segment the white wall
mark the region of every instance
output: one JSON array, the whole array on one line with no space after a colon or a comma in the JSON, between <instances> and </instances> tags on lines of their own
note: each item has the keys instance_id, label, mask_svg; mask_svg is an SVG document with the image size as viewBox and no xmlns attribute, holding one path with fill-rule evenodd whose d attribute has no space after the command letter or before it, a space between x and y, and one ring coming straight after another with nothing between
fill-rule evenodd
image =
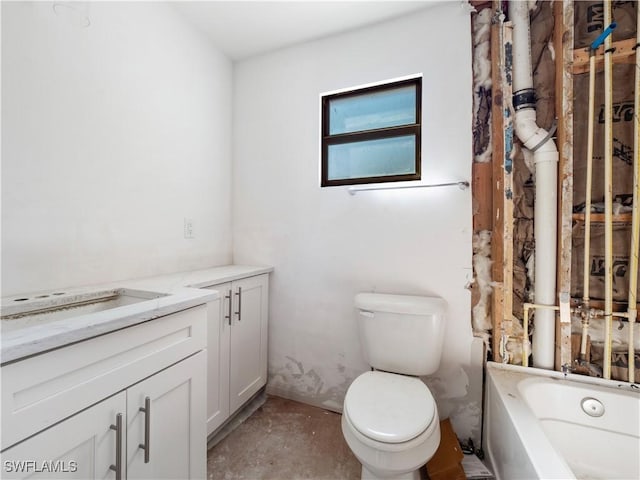
<instances>
[{"instance_id":1,"label":"white wall","mask_svg":"<svg viewBox=\"0 0 640 480\"><path fill-rule=\"evenodd\" d=\"M230 209L232 64L164 3L68 2L55 13L52 2L2 2L2 295L88 284L227 263L232 260ZM196 239L183 239L183 217L194 219ZM86 16L91 24L84 28Z\"/></svg>"},{"instance_id":2,"label":"white wall","mask_svg":"<svg viewBox=\"0 0 640 480\"><path fill-rule=\"evenodd\" d=\"M404 18L349 33L305 44L240 62L235 68L233 147L234 151L233 186L234 262L273 265L269 349L269 391L338 410L349 383L366 368L359 346L352 297L360 291L437 295L446 299L449 305L444 353L440 370L427 380L438 401L441 418L451 416L458 435L479 441L481 390L480 348L472 347L469 292L464 288L471 277L471 193L457 188L363 192L351 197L343 187L319 188L320 95L324 92L417 73L423 73L423 178L426 183L471 179L471 46L469 13L453 1Z\"/></svg>"},{"instance_id":3,"label":"white wall","mask_svg":"<svg viewBox=\"0 0 640 480\"><path fill-rule=\"evenodd\" d=\"M367 368L359 348L352 299L358 290L439 295L449 302L445 351L440 371L427 380L437 398L441 417L451 416L459 436L479 439L481 374L471 336L469 294L465 287L471 276L471 195L456 188L369 192L350 197L342 187L319 188L319 95L324 92L423 72L423 175L426 183L471 177L471 47L469 15L454 1L402 19L250 59L234 66L164 3L72 3L77 10L54 12L52 3L2 3L2 295L47 290L228 263L273 264L270 328L270 391L338 410L350 381ZM194 218L196 239L183 239L183 217ZM231 212L233 216L233 259L231 253Z\"/></svg>"}]
</instances>

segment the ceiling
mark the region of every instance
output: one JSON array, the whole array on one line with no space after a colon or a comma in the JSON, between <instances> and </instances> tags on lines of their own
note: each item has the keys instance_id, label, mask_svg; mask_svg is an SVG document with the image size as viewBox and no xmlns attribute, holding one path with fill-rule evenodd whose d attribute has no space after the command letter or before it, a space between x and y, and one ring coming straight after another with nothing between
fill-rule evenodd
<instances>
[{"instance_id":1,"label":"ceiling","mask_svg":"<svg viewBox=\"0 0 640 480\"><path fill-rule=\"evenodd\" d=\"M257 1L175 1L170 4L190 22L209 36L218 49L235 61L281 48L376 23L407 14L434 5L438 0L416 0L412 1L392 0L368 1L364 0L336 1L273 1L269 0Z\"/></svg>"}]
</instances>

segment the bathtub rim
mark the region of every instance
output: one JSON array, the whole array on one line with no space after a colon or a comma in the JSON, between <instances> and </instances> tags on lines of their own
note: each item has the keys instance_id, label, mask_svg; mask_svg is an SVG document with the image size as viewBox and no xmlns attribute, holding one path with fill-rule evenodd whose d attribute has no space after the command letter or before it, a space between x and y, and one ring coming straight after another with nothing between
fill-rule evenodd
<instances>
[{"instance_id":1,"label":"bathtub rim","mask_svg":"<svg viewBox=\"0 0 640 480\"><path fill-rule=\"evenodd\" d=\"M489 361L487 363L487 372L490 370L504 370L527 375L540 376L550 378L568 380L579 383L593 385L597 385L609 388L615 388L630 391L636 393L640 393L640 383L631 383L620 380L607 379L570 373L565 373L553 370L549 370L532 367L524 367L517 365L506 364Z\"/></svg>"}]
</instances>

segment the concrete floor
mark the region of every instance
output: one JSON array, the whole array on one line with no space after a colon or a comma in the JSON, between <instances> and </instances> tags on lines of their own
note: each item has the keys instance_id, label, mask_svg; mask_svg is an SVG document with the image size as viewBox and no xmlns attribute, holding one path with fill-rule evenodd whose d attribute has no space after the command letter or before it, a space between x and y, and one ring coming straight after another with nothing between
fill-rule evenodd
<instances>
[{"instance_id":1,"label":"concrete floor","mask_svg":"<svg viewBox=\"0 0 640 480\"><path fill-rule=\"evenodd\" d=\"M207 470L209 480L294 480L301 479L360 480L361 466L344 441L340 426L341 416L332 412L275 396L268 396L266 402L251 416L223 440L208 451Z\"/></svg>"}]
</instances>

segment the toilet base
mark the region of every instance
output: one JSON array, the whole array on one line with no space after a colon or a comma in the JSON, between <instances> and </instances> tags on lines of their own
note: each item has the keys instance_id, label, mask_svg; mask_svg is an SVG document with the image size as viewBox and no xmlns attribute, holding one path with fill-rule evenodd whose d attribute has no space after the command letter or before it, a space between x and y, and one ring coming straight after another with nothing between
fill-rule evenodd
<instances>
[{"instance_id":1,"label":"toilet base","mask_svg":"<svg viewBox=\"0 0 640 480\"><path fill-rule=\"evenodd\" d=\"M381 477L376 475L368 469L363 465L362 467L361 480L421 480L420 469L410 472L404 473L400 475L389 477Z\"/></svg>"}]
</instances>

